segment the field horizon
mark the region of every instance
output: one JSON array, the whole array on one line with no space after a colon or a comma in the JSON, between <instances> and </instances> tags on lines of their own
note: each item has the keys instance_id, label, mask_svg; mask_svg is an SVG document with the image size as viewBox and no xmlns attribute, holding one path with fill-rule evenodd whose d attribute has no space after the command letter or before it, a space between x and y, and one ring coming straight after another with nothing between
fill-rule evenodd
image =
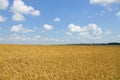
<instances>
[{"instance_id":1,"label":"field horizon","mask_svg":"<svg viewBox=\"0 0 120 80\"><path fill-rule=\"evenodd\" d=\"M18 44L14 43L15 44L9 43L11 44L0 44L1 45L35 45L33 46L37 45L41 45L40 46L44 45L48 46L47 45L55 46L53 45L61 45L65 46L70 45L81 45L79 46L86 45L104 45L102 46L107 45L120 45L120 43L118 42L110 42L108 43L74 43L62 44L30 44L32 43L28 44L20 44L22 43Z\"/></svg>"}]
</instances>

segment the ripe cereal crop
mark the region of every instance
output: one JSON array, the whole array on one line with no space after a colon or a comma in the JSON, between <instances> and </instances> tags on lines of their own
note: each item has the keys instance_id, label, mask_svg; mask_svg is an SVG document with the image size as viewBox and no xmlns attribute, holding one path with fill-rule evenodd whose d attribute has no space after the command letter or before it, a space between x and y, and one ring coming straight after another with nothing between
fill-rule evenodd
<instances>
[{"instance_id":1,"label":"ripe cereal crop","mask_svg":"<svg viewBox=\"0 0 120 80\"><path fill-rule=\"evenodd\" d=\"M46 46L32 45L0 45L0 80L120 80L120 46L78 46L74 46L68 45L70 46L60 45L62 46L54 45L55 46L50 45Z\"/></svg>"}]
</instances>

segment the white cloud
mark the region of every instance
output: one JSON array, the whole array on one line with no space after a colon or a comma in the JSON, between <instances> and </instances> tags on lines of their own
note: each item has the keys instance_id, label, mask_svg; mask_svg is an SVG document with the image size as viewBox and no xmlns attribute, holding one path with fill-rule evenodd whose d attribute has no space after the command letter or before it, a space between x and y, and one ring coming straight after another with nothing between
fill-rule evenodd
<instances>
[{"instance_id":1,"label":"white cloud","mask_svg":"<svg viewBox=\"0 0 120 80\"><path fill-rule=\"evenodd\" d=\"M17 40L22 41L36 41L41 40L41 39L40 35L35 35L31 37L29 36L23 35L19 35L15 33L16 34L12 34L9 38L9 40L12 40L19 41Z\"/></svg>"},{"instance_id":2,"label":"white cloud","mask_svg":"<svg viewBox=\"0 0 120 80\"><path fill-rule=\"evenodd\" d=\"M120 0L90 0L90 3L93 4L97 4L105 6L115 3L120 3Z\"/></svg>"},{"instance_id":3,"label":"white cloud","mask_svg":"<svg viewBox=\"0 0 120 80\"><path fill-rule=\"evenodd\" d=\"M102 33L103 33L100 27L99 27L95 24L89 24L86 26L82 27L77 25L72 24L68 25L68 27L70 32L75 32L79 33L79 36L83 37L87 37L100 38Z\"/></svg>"},{"instance_id":4,"label":"white cloud","mask_svg":"<svg viewBox=\"0 0 120 80\"><path fill-rule=\"evenodd\" d=\"M99 27L95 24L89 24L88 23L87 28L90 28L88 30L90 34L91 31L94 37L99 37L103 32L100 27Z\"/></svg>"},{"instance_id":5,"label":"white cloud","mask_svg":"<svg viewBox=\"0 0 120 80\"><path fill-rule=\"evenodd\" d=\"M71 36L73 34L70 32L66 32L66 36L67 35Z\"/></svg>"},{"instance_id":6,"label":"white cloud","mask_svg":"<svg viewBox=\"0 0 120 80\"><path fill-rule=\"evenodd\" d=\"M80 34L79 32L79 36L81 36L83 38L91 38L90 34L88 33L90 32L81 32Z\"/></svg>"},{"instance_id":7,"label":"white cloud","mask_svg":"<svg viewBox=\"0 0 120 80\"><path fill-rule=\"evenodd\" d=\"M1 10L5 10L8 6L9 4L8 0L0 0L0 8Z\"/></svg>"},{"instance_id":8,"label":"white cloud","mask_svg":"<svg viewBox=\"0 0 120 80\"><path fill-rule=\"evenodd\" d=\"M11 37L7 38L5 39L7 40L9 40L12 41L10 40L14 41L12 40L17 41L23 41L27 42L25 41L29 42L29 41L33 43L36 43L36 41L38 45L38 42L43 44L44 43L54 42L52 43L57 42L62 42L64 40L62 39L52 38L42 37L39 35L34 35L30 37L31 36L17 34L16 33L9 36Z\"/></svg>"},{"instance_id":9,"label":"white cloud","mask_svg":"<svg viewBox=\"0 0 120 80\"><path fill-rule=\"evenodd\" d=\"M107 35L109 35L113 33L109 30L104 33Z\"/></svg>"},{"instance_id":10,"label":"white cloud","mask_svg":"<svg viewBox=\"0 0 120 80\"><path fill-rule=\"evenodd\" d=\"M24 28L22 24L18 24L20 25L12 26L10 30L12 32L20 32L25 33L34 32L34 30L30 29Z\"/></svg>"},{"instance_id":11,"label":"white cloud","mask_svg":"<svg viewBox=\"0 0 120 80\"><path fill-rule=\"evenodd\" d=\"M10 8L12 13L14 14L13 17L18 16L19 16L20 19L13 18L13 20L18 21L23 20L24 17L23 16L24 14L28 15L39 16L40 15L40 11L39 10L35 10L32 6L28 6L21 0L14 0L14 1L11 8ZM22 19L21 20L21 18L22 18Z\"/></svg>"},{"instance_id":12,"label":"white cloud","mask_svg":"<svg viewBox=\"0 0 120 80\"><path fill-rule=\"evenodd\" d=\"M32 11L31 14L35 16L39 16L40 14L39 10L34 10L36 11Z\"/></svg>"},{"instance_id":13,"label":"white cloud","mask_svg":"<svg viewBox=\"0 0 120 80\"><path fill-rule=\"evenodd\" d=\"M58 17L57 16L54 20L54 22L60 22L62 20Z\"/></svg>"},{"instance_id":14,"label":"white cloud","mask_svg":"<svg viewBox=\"0 0 120 80\"><path fill-rule=\"evenodd\" d=\"M119 16L120 18L120 11L116 13L116 16Z\"/></svg>"},{"instance_id":15,"label":"white cloud","mask_svg":"<svg viewBox=\"0 0 120 80\"><path fill-rule=\"evenodd\" d=\"M13 15L12 18L13 21L24 21L25 20L24 16L18 13L17 13Z\"/></svg>"},{"instance_id":16,"label":"white cloud","mask_svg":"<svg viewBox=\"0 0 120 80\"><path fill-rule=\"evenodd\" d=\"M30 38L25 35L22 35L14 34L10 36L9 39L9 40L13 40L18 41L18 40L22 41L26 41L31 40Z\"/></svg>"},{"instance_id":17,"label":"white cloud","mask_svg":"<svg viewBox=\"0 0 120 80\"><path fill-rule=\"evenodd\" d=\"M53 26L51 25L46 24L42 27L46 30L52 30L53 28Z\"/></svg>"},{"instance_id":18,"label":"white cloud","mask_svg":"<svg viewBox=\"0 0 120 80\"><path fill-rule=\"evenodd\" d=\"M68 27L71 32L80 32L81 31L81 27L73 24L69 24L69 26Z\"/></svg>"},{"instance_id":19,"label":"white cloud","mask_svg":"<svg viewBox=\"0 0 120 80\"><path fill-rule=\"evenodd\" d=\"M0 15L0 22L5 22L6 20L6 18Z\"/></svg>"},{"instance_id":20,"label":"white cloud","mask_svg":"<svg viewBox=\"0 0 120 80\"><path fill-rule=\"evenodd\" d=\"M40 39L41 38L40 35L35 35L35 37Z\"/></svg>"},{"instance_id":21,"label":"white cloud","mask_svg":"<svg viewBox=\"0 0 120 80\"><path fill-rule=\"evenodd\" d=\"M15 32L19 32L23 30L23 26L20 24L21 25L12 26L12 29L11 27L10 31Z\"/></svg>"},{"instance_id":22,"label":"white cloud","mask_svg":"<svg viewBox=\"0 0 120 80\"><path fill-rule=\"evenodd\" d=\"M100 16L105 16L103 15L107 12L104 10L103 10L101 11L100 12Z\"/></svg>"},{"instance_id":23,"label":"white cloud","mask_svg":"<svg viewBox=\"0 0 120 80\"><path fill-rule=\"evenodd\" d=\"M33 40L37 40L35 41L40 40L41 40L41 36L39 35L35 35L35 36L30 39Z\"/></svg>"}]
</instances>

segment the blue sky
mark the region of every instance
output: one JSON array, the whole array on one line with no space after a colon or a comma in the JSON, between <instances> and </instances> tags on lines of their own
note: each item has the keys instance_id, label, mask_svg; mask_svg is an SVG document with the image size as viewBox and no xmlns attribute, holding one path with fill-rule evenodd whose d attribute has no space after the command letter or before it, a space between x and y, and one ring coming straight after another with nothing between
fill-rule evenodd
<instances>
[{"instance_id":1,"label":"blue sky","mask_svg":"<svg viewBox=\"0 0 120 80\"><path fill-rule=\"evenodd\" d=\"M120 42L120 0L69 0L0 0L0 44L28 44L59 44L80 43L99 43L116 42Z\"/></svg>"}]
</instances>

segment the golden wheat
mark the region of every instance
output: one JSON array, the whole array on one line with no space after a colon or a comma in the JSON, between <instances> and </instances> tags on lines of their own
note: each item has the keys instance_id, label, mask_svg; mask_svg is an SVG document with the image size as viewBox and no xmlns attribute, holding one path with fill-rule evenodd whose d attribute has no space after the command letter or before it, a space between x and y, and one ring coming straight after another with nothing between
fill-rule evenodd
<instances>
[{"instance_id":1,"label":"golden wheat","mask_svg":"<svg viewBox=\"0 0 120 80\"><path fill-rule=\"evenodd\" d=\"M0 45L0 80L120 80L120 46L34 46L28 45L30 46L24 45Z\"/></svg>"}]
</instances>

